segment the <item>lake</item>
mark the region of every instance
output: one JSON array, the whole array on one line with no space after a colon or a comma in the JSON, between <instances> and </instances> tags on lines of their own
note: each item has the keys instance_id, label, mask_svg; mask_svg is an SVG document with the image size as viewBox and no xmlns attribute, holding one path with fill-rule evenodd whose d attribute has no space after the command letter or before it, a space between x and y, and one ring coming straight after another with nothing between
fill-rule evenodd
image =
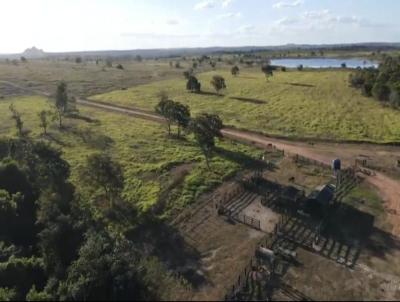
<instances>
[{"instance_id":1,"label":"lake","mask_svg":"<svg viewBox=\"0 0 400 302\"><path fill-rule=\"evenodd\" d=\"M306 59L298 58L300 59L294 58L296 59L275 59L271 60L271 65L284 66L288 68L295 68L302 64L306 68L341 68L342 63L346 64L347 68L353 68L362 67L360 68L376 67L377 68L379 64L376 62L369 60L354 58L339 59L337 58L310 58Z\"/></svg>"}]
</instances>

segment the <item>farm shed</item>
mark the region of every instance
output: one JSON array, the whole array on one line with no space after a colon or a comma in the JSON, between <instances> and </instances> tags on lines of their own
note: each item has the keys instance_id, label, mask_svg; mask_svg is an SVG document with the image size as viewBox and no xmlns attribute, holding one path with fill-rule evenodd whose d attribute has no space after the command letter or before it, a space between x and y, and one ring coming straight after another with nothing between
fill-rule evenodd
<instances>
[{"instance_id":1,"label":"farm shed","mask_svg":"<svg viewBox=\"0 0 400 302\"><path fill-rule=\"evenodd\" d=\"M289 186L282 189L281 194L281 198L289 202L296 202L300 200L301 200L302 197L304 197L304 192L292 186Z\"/></svg>"},{"instance_id":2,"label":"farm shed","mask_svg":"<svg viewBox=\"0 0 400 302\"><path fill-rule=\"evenodd\" d=\"M323 186L317 187L307 198L305 205L305 212L309 214L314 217L323 217L324 213L326 209L333 200L335 193L335 188L332 184L328 184Z\"/></svg>"},{"instance_id":3,"label":"farm shed","mask_svg":"<svg viewBox=\"0 0 400 302\"><path fill-rule=\"evenodd\" d=\"M321 186L316 188L308 197L309 202L310 201L315 201L321 204L322 205L326 205L333 201L335 192L335 188L332 184L328 184L328 185Z\"/></svg>"}]
</instances>

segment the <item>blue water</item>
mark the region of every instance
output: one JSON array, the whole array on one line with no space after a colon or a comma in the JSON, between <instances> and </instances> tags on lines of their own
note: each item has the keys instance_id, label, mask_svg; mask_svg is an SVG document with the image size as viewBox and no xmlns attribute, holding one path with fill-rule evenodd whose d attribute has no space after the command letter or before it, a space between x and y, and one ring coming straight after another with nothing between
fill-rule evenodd
<instances>
[{"instance_id":1,"label":"blue water","mask_svg":"<svg viewBox=\"0 0 400 302\"><path fill-rule=\"evenodd\" d=\"M320 58L311 58L307 59L298 58L294 59L275 59L271 60L271 65L284 66L288 68L295 68L302 64L304 68L341 68L342 63L346 64L347 68L354 68L361 67L361 68L376 67L377 68L379 64L376 62L368 60L353 58L348 59Z\"/></svg>"}]
</instances>

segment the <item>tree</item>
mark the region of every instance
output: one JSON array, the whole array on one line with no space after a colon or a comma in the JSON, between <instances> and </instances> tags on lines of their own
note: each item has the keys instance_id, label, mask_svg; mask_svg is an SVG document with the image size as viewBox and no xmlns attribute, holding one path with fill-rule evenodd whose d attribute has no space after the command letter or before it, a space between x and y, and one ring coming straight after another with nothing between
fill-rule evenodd
<instances>
[{"instance_id":1,"label":"tree","mask_svg":"<svg viewBox=\"0 0 400 302\"><path fill-rule=\"evenodd\" d=\"M86 236L86 242L80 249L79 254L79 258L70 266L66 280L61 286L60 290L61 296L61 300L93 301L104 300L116 301L123 300L149 300L156 299L153 292L149 292L147 283L151 283L153 289L157 284L155 280L143 281L145 272L143 268L139 265L139 255L133 244L121 236L114 235L110 235L103 231L89 231Z\"/></svg>"},{"instance_id":2,"label":"tree","mask_svg":"<svg viewBox=\"0 0 400 302\"><path fill-rule=\"evenodd\" d=\"M15 108L14 104L12 104L9 106L9 110L10 110L12 114L12 118L15 122L16 130L17 128L18 134L19 136L23 136L23 124L24 124L22 120L21 115Z\"/></svg>"},{"instance_id":3,"label":"tree","mask_svg":"<svg viewBox=\"0 0 400 302\"><path fill-rule=\"evenodd\" d=\"M135 60L135 61L140 62L144 61L143 60L141 56L140 55L136 55Z\"/></svg>"},{"instance_id":4,"label":"tree","mask_svg":"<svg viewBox=\"0 0 400 302\"><path fill-rule=\"evenodd\" d=\"M82 58L80 57L76 57L75 59L75 63L80 64L82 63Z\"/></svg>"},{"instance_id":5,"label":"tree","mask_svg":"<svg viewBox=\"0 0 400 302\"><path fill-rule=\"evenodd\" d=\"M35 285L33 285L33 286L30 290L26 296L26 301L54 301L54 298L47 293L38 291L37 290Z\"/></svg>"},{"instance_id":6,"label":"tree","mask_svg":"<svg viewBox=\"0 0 400 302\"><path fill-rule=\"evenodd\" d=\"M261 69L265 76L268 81L268 78L273 76L273 72L274 68L270 65L268 64L264 64L266 65L262 65Z\"/></svg>"},{"instance_id":7,"label":"tree","mask_svg":"<svg viewBox=\"0 0 400 302\"><path fill-rule=\"evenodd\" d=\"M113 161L109 155L102 153L104 154L95 154L88 157L87 160L86 165L82 172L82 178L86 183L87 185L95 188L102 189L106 199L108 200L111 208L113 208L115 198L117 198L122 191L124 186L124 178L122 168L118 162Z\"/></svg>"},{"instance_id":8,"label":"tree","mask_svg":"<svg viewBox=\"0 0 400 302\"><path fill-rule=\"evenodd\" d=\"M181 66L179 61L178 60L175 64L175 68L180 69L181 67Z\"/></svg>"},{"instance_id":9,"label":"tree","mask_svg":"<svg viewBox=\"0 0 400 302\"><path fill-rule=\"evenodd\" d=\"M67 84L64 82L60 82L57 87L55 105L56 116L58 120L59 124L59 128L62 128L63 124L62 125L64 115L67 113L68 107L68 99Z\"/></svg>"},{"instance_id":10,"label":"tree","mask_svg":"<svg viewBox=\"0 0 400 302\"><path fill-rule=\"evenodd\" d=\"M182 127L184 129L186 129L187 128L190 122L191 116L189 107L178 102L175 102L173 107L172 110L173 120L177 125L178 131L178 137L180 137Z\"/></svg>"},{"instance_id":11,"label":"tree","mask_svg":"<svg viewBox=\"0 0 400 302\"><path fill-rule=\"evenodd\" d=\"M47 134L48 120L49 115L50 117L51 112L44 110L43 110L38 114L40 121L40 126L43 130L43 134L45 135Z\"/></svg>"},{"instance_id":12,"label":"tree","mask_svg":"<svg viewBox=\"0 0 400 302\"><path fill-rule=\"evenodd\" d=\"M178 137L180 136L182 127L184 129L188 127L190 120L190 111L189 107L178 102L175 102L171 100L166 99L162 99L156 107L155 111L166 119L168 130L168 135L171 135L171 125L176 124L178 128Z\"/></svg>"},{"instance_id":13,"label":"tree","mask_svg":"<svg viewBox=\"0 0 400 302\"><path fill-rule=\"evenodd\" d=\"M233 76L237 76L238 75L240 71L239 67L235 65L233 68L232 66L231 73Z\"/></svg>"},{"instance_id":14,"label":"tree","mask_svg":"<svg viewBox=\"0 0 400 302\"><path fill-rule=\"evenodd\" d=\"M225 80L222 76L216 75L212 77L211 85L213 86L217 93L218 95L221 90L226 89L226 85Z\"/></svg>"},{"instance_id":15,"label":"tree","mask_svg":"<svg viewBox=\"0 0 400 302\"><path fill-rule=\"evenodd\" d=\"M207 167L210 168L210 161L215 145L215 138L222 138L221 130L223 126L222 120L217 115L201 114L191 121L189 128L194 135L195 139L199 146L206 160Z\"/></svg>"},{"instance_id":16,"label":"tree","mask_svg":"<svg viewBox=\"0 0 400 302\"><path fill-rule=\"evenodd\" d=\"M27 63L27 60L23 55L20 59L22 63Z\"/></svg>"},{"instance_id":17,"label":"tree","mask_svg":"<svg viewBox=\"0 0 400 302\"><path fill-rule=\"evenodd\" d=\"M106 60L106 67L111 68L112 68L113 64L112 60L109 56Z\"/></svg>"},{"instance_id":18,"label":"tree","mask_svg":"<svg viewBox=\"0 0 400 302\"><path fill-rule=\"evenodd\" d=\"M191 92L199 93L201 90L201 84L195 76L190 76L188 79L186 86L186 89Z\"/></svg>"},{"instance_id":19,"label":"tree","mask_svg":"<svg viewBox=\"0 0 400 302\"><path fill-rule=\"evenodd\" d=\"M399 107L400 105L400 83L395 86L391 88L391 91L389 99L391 105L395 107Z\"/></svg>"},{"instance_id":20,"label":"tree","mask_svg":"<svg viewBox=\"0 0 400 302\"><path fill-rule=\"evenodd\" d=\"M159 102L155 108L155 112L159 114L165 118L167 123L168 135L172 134L171 133L171 125L173 122L173 112L174 102L171 100L165 99L161 99L161 101Z\"/></svg>"},{"instance_id":21,"label":"tree","mask_svg":"<svg viewBox=\"0 0 400 302\"><path fill-rule=\"evenodd\" d=\"M124 70L124 68L122 64L119 64L115 67L120 70Z\"/></svg>"},{"instance_id":22,"label":"tree","mask_svg":"<svg viewBox=\"0 0 400 302\"><path fill-rule=\"evenodd\" d=\"M16 298L17 294L15 290L16 289L3 288L2 286L0 289L0 301L7 301L5 302L12 301L16 301Z\"/></svg>"},{"instance_id":23,"label":"tree","mask_svg":"<svg viewBox=\"0 0 400 302\"><path fill-rule=\"evenodd\" d=\"M341 68L345 69L346 67L347 69L347 65L344 61L341 65Z\"/></svg>"},{"instance_id":24,"label":"tree","mask_svg":"<svg viewBox=\"0 0 400 302\"><path fill-rule=\"evenodd\" d=\"M390 89L384 82L378 81L374 84L374 85L372 89L372 95L377 99L380 101L385 102L389 100L390 94Z\"/></svg>"},{"instance_id":25,"label":"tree","mask_svg":"<svg viewBox=\"0 0 400 302\"><path fill-rule=\"evenodd\" d=\"M297 66L298 71L302 71L304 68L305 67L301 64Z\"/></svg>"},{"instance_id":26,"label":"tree","mask_svg":"<svg viewBox=\"0 0 400 302\"><path fill-rule=\"evenodd\" d=\"M183 75L186 80L189 80L190 77L193 76L193 69L189 69L189 70L183 72Z\"/></svg>"}]
</instances>

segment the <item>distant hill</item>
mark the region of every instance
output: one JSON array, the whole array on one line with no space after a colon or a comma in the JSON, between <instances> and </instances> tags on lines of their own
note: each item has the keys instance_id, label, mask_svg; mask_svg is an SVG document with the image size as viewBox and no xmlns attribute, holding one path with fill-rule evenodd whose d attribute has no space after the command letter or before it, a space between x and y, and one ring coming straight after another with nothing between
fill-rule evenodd
<instances>
[{"instance_id":1,"label":"distant hill","mask_svg":"<svg viewBox=\"0 0 400 302\"><path fill-rule=\"evenodd\" d=\"M41 58L43 58L47 56L45 52L41 49L35 48L37 47L33 47L25 50L22 54L22 56L23 56L30 59Z\"/></svg>"},{"instance_id":2,"label":"distant hill","mask_svg":"<svg viewBox=\"0 0 400 302\"><path fill-rule=\"evenodd\" d=\"M112 50L90 51L48 53L35 47L30 48L26 50L21 54L0 54L0 58L19 58L21 55L32 59L50 57L56 58L75 57L79 56L87 58L112 57L115 58L131 58L139 55L144 58L170 58L182 56L191 56L217 54L230 53L240 53L264 51L307 50L324 50L328 49L333 50L375 51L380 50L385 51L389 50L400 49L400 43L372 43L334 44L322 44L318 45L306 44L290 44L278 46L252 46L230 47L217 47L195 48L148 49L124 50Z\"/></svg>"}]
</instances>

